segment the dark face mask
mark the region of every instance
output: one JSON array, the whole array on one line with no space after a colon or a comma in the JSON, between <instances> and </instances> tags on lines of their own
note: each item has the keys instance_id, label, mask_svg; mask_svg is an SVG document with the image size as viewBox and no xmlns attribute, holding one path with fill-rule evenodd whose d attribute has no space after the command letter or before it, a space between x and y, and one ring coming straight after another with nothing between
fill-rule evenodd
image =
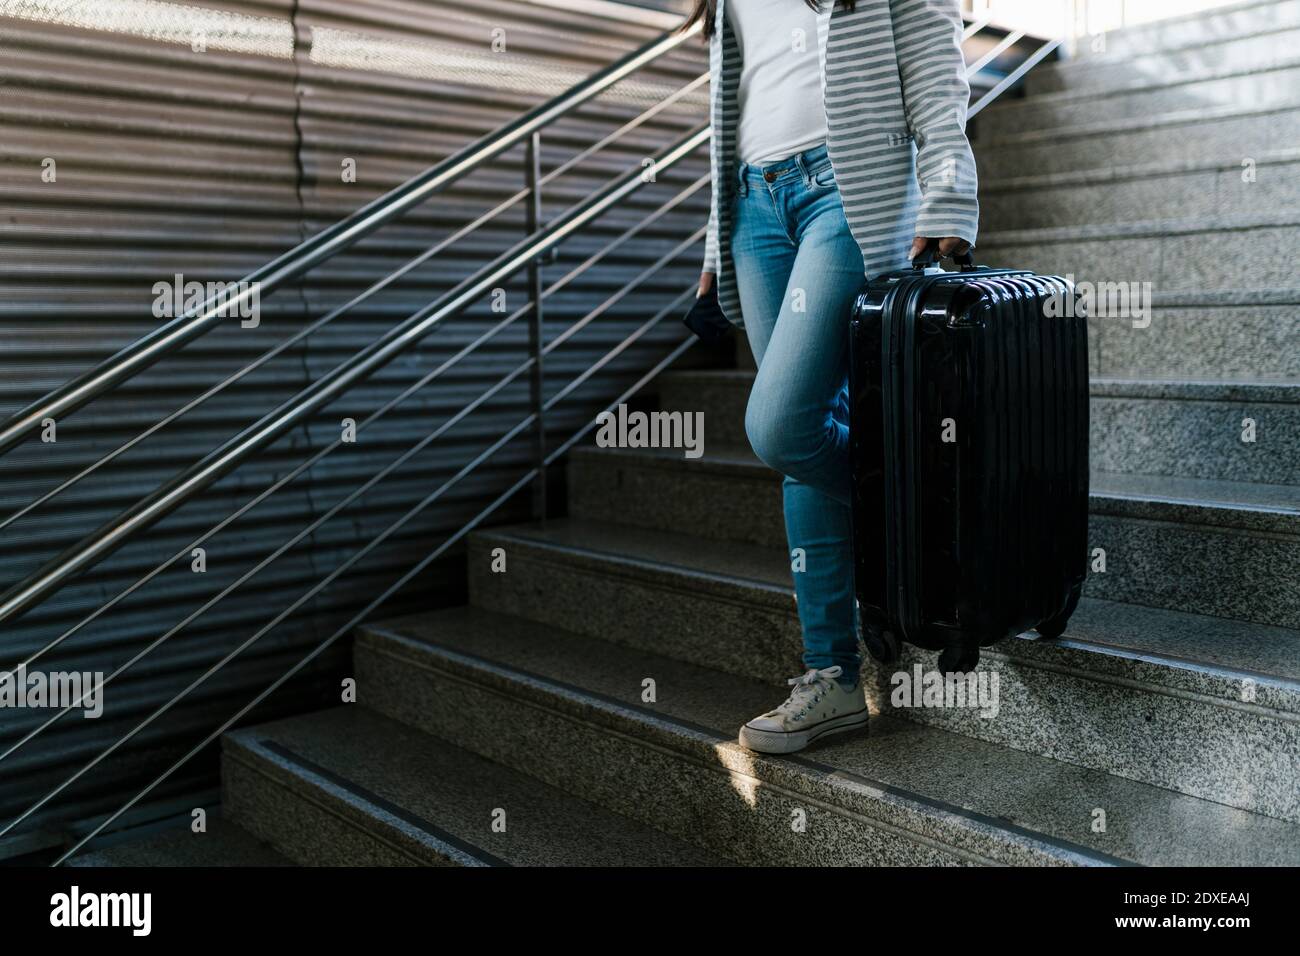
<instances>
[{"instance_id":1,"label":"dark face mask","mask_svg":"<svg viewBox=\"0 0 1300 956\"><path fill-rule=\"evenodd\" d=\"M724 315L718 303L716 279L705 295L697 297L694 303L683 318L684 323L705 345L712 345L722 340L731 329L731 325Z\"/></svg>"}]
</instances>

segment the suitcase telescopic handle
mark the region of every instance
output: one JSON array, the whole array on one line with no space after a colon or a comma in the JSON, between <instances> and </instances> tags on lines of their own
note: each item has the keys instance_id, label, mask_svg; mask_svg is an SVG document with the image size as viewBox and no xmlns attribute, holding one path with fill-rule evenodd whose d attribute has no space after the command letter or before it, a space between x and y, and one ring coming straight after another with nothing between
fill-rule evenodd
<instances>
[{"instance_id":1,"label":"suitcase telescopic handle","mask_svg":"<svg viewBox=\"0 0 1300 956\"><path fill-rule=\"evenodd\" d=\"M938 252L939 240L931 238L922 253L912 260L912 267L917 270L923 270L928 267L934 265L939 258L943 258ZM971 248L964 253L951 253L948 257L963 271L968 271L975 268Z\"/></svg>"}]
</instances>

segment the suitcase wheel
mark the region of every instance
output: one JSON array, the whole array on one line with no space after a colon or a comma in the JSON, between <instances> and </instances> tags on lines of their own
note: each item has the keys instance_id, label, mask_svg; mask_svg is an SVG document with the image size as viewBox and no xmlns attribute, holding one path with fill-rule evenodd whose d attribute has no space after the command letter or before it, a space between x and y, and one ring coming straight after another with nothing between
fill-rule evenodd
<instances>
[{"instance_id":1,"label":"suitcase wheel","mask_svg":"<svg viewBox=\"0 0 1300 956\"><path fill-rule=\"evenodd\" d=\"M1041 638L1052 640L1058 638L1063 634L1070 615L1065 614L1061 614L1041 623L1035 629Z\"/></svg>"},{"instance_id":2,"label":"suitcase wheel","mask_svg":"<svg viewBox=\"0 0 1300 956\"><path fill-rule=\"evenodd\" d=\"M1039 624L1035 629L1041 638L1052 640L1062 636L1070 618L1076 609L1081 593L1081 586L1077 586L1072 589L1065 607L1061 613Z\"/></svg>"},{"instance_id":3,"label":"suitcase wheel","mask_svg":"<svg viewBox=\"0 0 1300 956\"><path fill-rule=\"evenodd\" d=\"M967 673L975 669L979 661L980 651L978 645L969 646L963 643L951 644L943 650L939 656L937 664L939 670L945 674L957 672Z\"/></svg>"},{"instance_id":4,"label":"suitcase wheel","mask_svg":"<svg viewBox=\"0 0 1300 956\"><path fill-rule=\"evenodd\" d=\"M891 631L877 631L873 629L864 629L863 639L868 651L875 660L885 664L893 663L898 659L900 650L897 638Z\"/></svg>"}]
</instances>

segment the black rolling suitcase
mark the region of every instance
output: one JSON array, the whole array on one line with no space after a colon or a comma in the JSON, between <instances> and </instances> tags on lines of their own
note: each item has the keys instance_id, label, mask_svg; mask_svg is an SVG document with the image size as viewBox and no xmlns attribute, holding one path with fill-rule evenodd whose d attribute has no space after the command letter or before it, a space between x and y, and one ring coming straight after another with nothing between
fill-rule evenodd
<instances>
[{"instance_id":1,"label":"black rolling suitcase","mask_svg":"<svg viewBox=\"0 0 1300 956\"><path fill-rule=\"evenodd\" d=\"M887 663L897 659L901 641L940 652L938 667L946 673L974 669L981 647L1033 628L1046 637L1058 637L1076 606L1087 570L1089 396L1086 320L1069 281L1024 271L975 267L969 255L956 258L961 271L929 270L934 254L926 253L911 269L870 279L855 301L851 319L851 441L854 482L853 514L856 586L865 643L872 656Z\"/></svg>"}]
</instances>

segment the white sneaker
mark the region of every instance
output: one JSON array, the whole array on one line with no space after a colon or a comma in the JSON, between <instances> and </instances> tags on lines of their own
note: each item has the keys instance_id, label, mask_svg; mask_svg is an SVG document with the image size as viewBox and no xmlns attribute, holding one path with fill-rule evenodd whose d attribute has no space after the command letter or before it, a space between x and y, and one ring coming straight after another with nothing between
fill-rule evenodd
<instances>
[{"instance_id":1,"label":"white sneaker","mask_svg":"<svg viewBox=\"0 0 1300 956\"><path fill-rule=\"evenodd\" d=\"M861 685L856 685L850 690L844 688L835 678L841 674L842 668L836 665L828 668L810 669L800 677L787 680L794 688L787 700L775 709L750 721L741 728L739 738L741 744L751 750L766 753L789 753L801 750L820 737L867 726L869 715Z\"/></svg>"}]
</instances>

